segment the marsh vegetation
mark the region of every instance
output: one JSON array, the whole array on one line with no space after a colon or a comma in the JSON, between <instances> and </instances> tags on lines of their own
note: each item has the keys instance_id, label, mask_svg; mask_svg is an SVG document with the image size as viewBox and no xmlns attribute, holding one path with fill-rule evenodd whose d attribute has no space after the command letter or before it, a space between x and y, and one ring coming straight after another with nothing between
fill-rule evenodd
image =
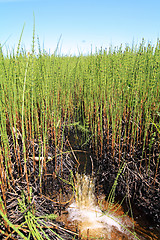
<instances>
[{"instance_id":1,"label":"marsh vegetation","mask_svg":"<svg viewBox=\"0 0 160 240\"><path fill-rule=\"evenodd\" d=\"M32 52L29 54L20 47L21 37L15 54L15 51L4 54L3 47L0 47L0 217L0 235L7 239L72 239L76 234L65 229L62 223L56 223L56 217L64 211L73 198L74 193L74 176L81 162L77 157L78 152L88 152L91 158L92 170L98 184L102 186L102 191L108 196L115 185L114 194L126 198L130 207L132 202L158 225L160 220L159 205L160 184L159 165L160 105L159 97L160 69L160 40L154 47L150 43L145 44L144 39L139 46L112 48L105 50L101 49L94 54L74 56L60 56L56 54L48 54L40 48L39 40L37 39L39 52L35 53L35 34L33 34ZM123 164L123 170L119 172Z\"/></svg>"}]
</instances>

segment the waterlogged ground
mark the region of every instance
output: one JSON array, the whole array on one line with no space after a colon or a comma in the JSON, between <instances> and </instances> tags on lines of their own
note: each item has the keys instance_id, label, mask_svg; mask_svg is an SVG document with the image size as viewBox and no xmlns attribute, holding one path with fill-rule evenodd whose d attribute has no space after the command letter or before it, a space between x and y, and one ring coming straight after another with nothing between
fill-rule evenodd
<instances>
[{"instance_id":1,"label":"waterlogged ground","mask_svg":"<svg viewBox=\"0 0 160 240\"><path fill-rule=\"evenodd\" d=\"M57 157L55 160L55 150L51 140L48 150L48 157L39 156L38 144L35 143L35 163L32 156L29 157L29 161L27 161L27 166L29 173L29 180L32 185L32 193L31 197L34 204L36 216L40 217L50 214L58 216L53 222L47 219L46 223L57 232L62 239L67 240L75 238L78 239L109 239L113 240L126 239L139 239L143 240L160 239L157 233L153 232L154 228L150 231L147 231L149 224L147 228L141 227L145 221L146 223L146 218L144 218L142 224L138 225L139 219L141 218L132 219L126 215L126 210L124 211L122 207L115 203L108 206L108 202L104 200L109 194L101 195L104 194L103 188L97 180L97 174L95 170L96 160L91 158L93 155L87 150L81 150L75 151L70 147L71 141L66 140L64 146L64 153L57 152ZM18 207L19 202L16 200L22 201L21 190L24 192L24 197L27 196L27 188L25 176L23 174L22 177L17 179L13 186L16 190L14 193L9 191L6 194L6 202L8 210L8 215L11 222L19 225L23 223L24 219L22 213ZM17 178L19 169L17 167L15 160L12 138L10 138L10 144L12 156L12 168L15 179ZM111 174L113 164L109 164L106 169L99 173L100 179L104 179L104 173ZM39 173L39 167L45 160L45 170L42 175L41 181L38 180ZM52 234L49 230L49 239L55 239L54 233ZM77 175L76 172L80 172L83 177ZM106 157L105 162L111 163ZM133 210L133 216L135 216L135 207ZM15 239L21 239L15 234ZM22 169L24 166L24 161L22 161ZM96 178L96 185L93 177L93 176ZM102 165L102 161L97 162ZM117 175L117 173L114 177L114 181ZM75 149L79 149L78 145ZM71 171L73 175L71 177ZM26 205L26 211L28 209ZM109 189L109 184L107 186Z\"/></svg>"},{"instance_id":2,"label":"waterlogged ground","mask_svg":"<svg viewBox=\"0 0 160 240\"><path fill-rule=\"evenodd\" d=\"M71 230L73 232L77 232L77 237L84 239L98 239L104 239L108 240L109 239L114 240L127 239L125 240L136 239L146 240L153 239L159 239L157 235L150 231L148 231L144 228L140 227L140 225L124 214L123 210L119 208L118 212L114 213L105 214L102 210L98 207L93 208L89 210L85 208L81 209L78 208L75 202L69 206L68 211L61 215L56 221L64 222L67 229Z\"/></svg>"},{"instance_id":3,"label":"waterlogged ground","mask_svg":"<svg viewBox=\"0 0 160 240\"><path fill-rule=\"evenodd\" d=\"M111 239L115 239L115 235L119 238L121 236L130 237L130 239L134 239L131 234L128 233L130 232L125 231L124 227L128 227L128 228L132 226L131 220L127 217L118 216L118 214L110 213L105 213L97 206L93 206L89 208L83 206L79 208L76 203L72 203L68 209L69 215L68 217L70 221L72 221L77 222L78 226L79 229L83 237L88 235L91 237L98 238Z\"/></svg>"},{"instance_id":4,"label":"waterlogged ground","mask_svg":"<svg viewBox=\"0 0 160 240\"><path fill-rule=\"evenodd\" d=\"M96 198L94 191L95 187L91 177L86 175L76 175L77 177L75 198L74 199L67 209L67 213L61 215L58 220L65 222L66 228L75 232L78 228L78 233L79 239L107 239L116 240L124 239L128 240L133 239L139 239L143 240L148 239L159 239L156 235L150 232L139 226L139 224L124 213L122 206L118 204L113 204L109 203L105 200L105 196L100 195Z\"/></svg>"}]
</instances>

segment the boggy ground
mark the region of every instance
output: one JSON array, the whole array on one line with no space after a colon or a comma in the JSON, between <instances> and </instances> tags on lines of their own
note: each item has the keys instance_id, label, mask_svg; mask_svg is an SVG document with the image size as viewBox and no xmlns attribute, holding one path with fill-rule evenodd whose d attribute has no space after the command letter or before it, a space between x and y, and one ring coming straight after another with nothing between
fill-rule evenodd
<instances>
[{"instance_id":1,"label":"boggy ground","mask_svg":"<svg viewBox=\"0 0 160 240\"><path fill-rule=\"evenodd\" d=\"M76 131L72 130L70 133L70 141L74 142L73 149L77 149L86 150L86 154L84 154L82 158L86 157L88 160L86 163L86 171L91 172L93 170L91 165L94 164L94 173L97 180L97 185L102 185L103 187L104 193L108 196L117 177L115 196L121 199L125 197L143 214L144 213L151 220L150 222L154 222L158 229L160 225L160 181L159 158L159 142L158 135L156 137L151 151L148 146L143 147L143 141L139 142L140 143L135 142L134 146L130 144L131 142L131 136L128 136L128 140L123 144L123 137L120 144L115 145L113 151L112 144L112 132L110 129L110 133L109 142L107 135L103 132L103 146L101 147L99 142L99 146L97 149L93 148L92 140L87 144L85 148L80 146L80 141L74 137ZM80 139L82 138L82 133L78 132L79 138ZM123 169L119 175L120 167L121 169L123 164ZM77 152L76 155L83 155ZM84 166L84 158L81 162L82 162ZM143 157L141 156L143 151ZM127 199L127 205L129 204ZM92 158L92 161L89 159Z\"/></svg>"},{"instance_id":2,"label":"boggy ground","mask_svg":"<svg viewBox=\"0 0 160 240\"><path fill-rule=\"evenodd\" d=\"M15 152L13 144L13 139L9 135L9 139L12 167L12 171L14 180L9 188L5 191L6 199L6 205L9 220L14 224L21 224L25 218L25 214L34 207L35 216L39 217L49 214L54 214L59 216L63 213L73 197L73 187L70 183L75 178L70 174L76 172L77 168L80 163L75 156L83 152L77 152L73 150L80 150L86 152L92 158L90 170L96 178L96 190L98 195L99 188L108 196L117 177L117 179L115 198L121 199L125 197L125 205L126 209L130 209L130 202L133 207L133 216L140 220L139 214L143 215L150 225L151 228L156 227L158 233L160 222L160 205L159 201L160 197L160 184L159 167L155 176L156 165L158 157L158 146L156 141L154 148L154 156L150 159L146 152L145 158L141 159L142 153L142 144L137 145L132 154L127 154L125 150L130 149L130 146L124 146L124 150L121 155L121 159L119 159L119 147L115 145L114 157L112 153L111 140L108 144L104 133L103 151L97 151L93 146L92 141L89 141L85 147L81 147L78 141L75 141L75 128L64 130L63 145L63 151L57 150L57 156L55 159L55 148L52 136L48 135L48 144L47 153L43 170L39 171L43 160L38 159L40 149L39 148L37 139L34 140L35 161L32 154L33 148L32 142L28 143L27 154L27 166L29 185L32 189L32 200L30 204L26 203L26 212L21 212L18 206L18 199L22 199L22 193L26 198L27 192L26 178L22 172L21 176L15 160ZM78 236L78 233L65 230L65 223L54 220L50 221L49 219L44 222L64 239L71 239ZM22 142L19 137L19 144L21 164L22 170L24 170L24 163L22 151ZM55 235L46 229L45 231L51 239L56 239ZM121 173L117 176L122 162L125 163ZM81 138L83 134L77 131L77 137ZM150 169L148 169L148 165L145 163L150 160ZM4 231L4 226L2 223L0 229ZM74 144L69 143L71 138L73 140ZM27 231L23 230L27 237ZM15 233L12 236L18 238ZM138 215L135 214L138 209Z\"/></svg>"},{"instance_id":3,"label":"boggy ground","mask_svg":"<svg viewBox=\"0 0 160 240\"><path fill-rule=\"evenodd\" d=\"M12 135L8 135L11 158L11 173L9 177L11 181L9 186L6 182L0 188L0 195L6 207L7 215L8 219L13 225L18 226L22 224L28 219L30 220L35 219L35 226L40 233L43 239L46 239L44 233L51 239L68 239L72 239L76 233L76 232L67 231L64 227L64 222L57 222L55 219L66 211L66 207L73 197L73 191L72 186L70 183L71 173L75 171L76 167L76 163L72 161L65 149L67 144L64 138L64 142L63 155L57 147L57 156L55 159L55 148L52 136L49 134L47 150L45 157L42 157L42 145L38 144L38 139L34 139L34 142L29 140L27 146L26 152L27 158L27 172L30 191L30 201L28 201L28 191L26 179L24 172L25 164L23 154L23 146L21 136L18 137L18 145L15 152L13 137ZM0 216L0 239L22 239L11 227L10 229L5 227L5 221ZM27 238L32 230L31 230L28 223L23 226L20 230ZM44 216L50 215L49 219ZM33 158L33 147L35 156ZM40 230L39 226L41 226L43 231ZM32 235L30 239L35 239ZM38 158L40 153L40 159Z\"/></svg>"},{"instance_id":4,"label":"boggy ground","mask_svg":"<svg viewBox=\"0 0 160 240\"><path fill-rule=\"evenodd\" d=\"M147 144L144 149L143 142L135 142L134 146L130 144L131 142L131 135L128 136L128 140L123 144L123 137L120 144L115 145L113 154L112 141L112 131L110 130L109 142L104 130L103 137L103 145L101 149L100 140L98 150L92 147L93 145L91 140L83 150L88 151L89 155L86 157L86 153L83 157L88 158L85 168L88 165L88 172L92 173L92 163L94 166L94 172L96 179L96 187L102 186L101 190L106 196L106 200L112 189L113 185L115 186L114 199L120 202L123 200L123 206L127 213L128 209L131 217L133 213L134 218L143 226L151 230L155 229L160 238L160 231L159 233L160 225L160 183L159 158L159 140L158 136L154 139L154 143L151 150ZM74 137L74 130L70 132L72 141L74 144L74 149L80 149L80 144ZM82 139L82 135L79 131L79 138ZM151 136L149 136L148 142L151 142ZM88 157L92 156L92 162ZM144 153L142 158L142 152Z\"/></svg>"},{"instance_id":5,"label":"boggy ground","mask_svg":"<svg viewBox=\"0 0 160 240\"><path fill-rule=\"evenodd\" d=\"M103 147L103 152L98 161L97 168L97 179L98 183L103 185L103 189L107 197L110 192L117 176L119 172L120 166L124 163L122 171L117 180L116 185L115 198L120 201L125 197L125 204L126 210L130 208L130 203L132 207L133 216L139 220L143 218L143 224L150 225L150 227L156 226L156 227L159 232L160 222L160 179L159 162L157 166L159 151L159 147L158 140L154 147L154 156L149 156L148 149L145 149L144 159L142 157L142 153L143 143L137 145L133 152L130 145L124 146L124 150L121 155L121 161L119 161L119 147L115 146L114 158L113 159L112 154L111 142L108 147L108 143L104 140ZM128 152L124 151L128 148Z\"/></svg>"}]
</instances>

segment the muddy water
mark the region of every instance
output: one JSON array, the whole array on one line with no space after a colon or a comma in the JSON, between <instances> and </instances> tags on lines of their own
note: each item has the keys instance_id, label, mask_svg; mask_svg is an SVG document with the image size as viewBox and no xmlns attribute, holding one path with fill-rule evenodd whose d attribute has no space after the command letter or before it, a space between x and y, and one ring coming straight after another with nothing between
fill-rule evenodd
<instances>
[{"instance_id":1,"label":"muddy water","mask_svg":"<svg viewBox=\"0 0 160 240\"><path fill-rule=\"evenodd\" d=\"M75 185L76 191L75 195L75 199L70 205L67 210L68 210L67 220L69 225L74 229L74 227L77 228L82 239L114 239L112 240L121 239L158 239L156 235L148 232L144 229L139 226L135 221L125 214L121 206L117 204L113 204L105 202L105 196L98 196L97 200L94 194L94 184L93 180L90 176L84 175L77 175L77 181Z\"/></svg>"},{"instance_id":2,"label":"muddy water","mask_svg":"<svg viewBox=\"0 0 160 240\"><path fill-rule=\"evenodd\" d=\"M160 239L159 233L154 228L140 212L133 206L133 215L137 218L133 219L126 215L122 207L117 204L110 206L108 204L105 200L105 196L100 195L95 198L94 187L92 189L91 194L88 185L83 178L83 181L78 183L80 187L78 190L78 194L83 198L77 200L77 195L70 205L67 210L67 214L64 216L62 216L63 220L66 224L66 227L76 232L78 228L79 235L79 239L109 239L113 240L124 239ZM77 171L82 174L89 180L92 173L94 167L90 152L86 151L79 151L75 153L80 165ZM71 137L70 140L73 145L75 145L75 149L77 149L76 145L77 141ZM87 188L84 191L84 185Z\"/></svg>"},{"instance_id":3,"label":"muddy water","mask_svg":"<svg viewBox=\"0 0 160 240\"><path fill-rule=\"evenodd\" d=\"M68 211L68 217L71 222L77 223L80 232L83 238L87 238L87 234L91 238L98 238L111 239L113 234L119 235L127 235L124 232L125 228L122 228L122 225L130 227L132 225L130 220L127 216L123 217L123 221L117 217L113 210L113 204L106 208L110 211L105 211L103 199L98 199L99 205L96 201L94 193L94 184L93 180L90 176L77 174L76 177L75 189L76 189L75 197L75 201L69 206ZM112 207L112 212L111 210ZM131 235L130 238L131 240ZM116 213L116 209L115 210Z\"/></svg>"},{"instance_id":4,"label":"muddy water","mask_svg":"<svg viewBox=\"0 0 160 240\"><path fill-rule=\"evenodd\" d=\"M134 226L132 221L129 217L123 216L124 213L122 209L118 212L114 214L114 219L112 213L109 214L109 216L103 215L100 211L100 215L96 212L100 210L98 209L93 209L89 211L89 210L84 209L80 211L78 207L73 202L68 209L68 213L63 214L59 217L59 221L64 222L65 224L66 229L68 229L76 233L78 239L90 239L123 240L121 239L128 240L132 239L149 240L158 240L159 238L154 232L148 231L144 228L140 227L140 225L135 222L134 221ZM119 221L124 224L121 226L116 222ZM72 212L73 208L75 210ZM112 215L112 220L111 218Z\"/></svg>"}]
</instances>

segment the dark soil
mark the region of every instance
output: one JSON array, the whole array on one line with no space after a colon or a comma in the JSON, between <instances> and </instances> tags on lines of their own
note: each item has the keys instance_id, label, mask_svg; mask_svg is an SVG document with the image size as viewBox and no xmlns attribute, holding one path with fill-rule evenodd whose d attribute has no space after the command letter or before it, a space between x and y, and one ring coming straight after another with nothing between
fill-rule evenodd
<instances>
[{"instance_id":1,"label":"dark soil","mask_svg":"<svg viewBox=\"0 0 160 240\"><path fill-rule=\"evenodd\" d=\"M98 183L103 185L104 191L107 197L114 183L120 168L124 164L125 164L123 169L117 180L116 185L115 198L119 200L125 197L125 201L124 205L127 206L126 210L130 208L130 202L133 209L133 216L140 221L143 222L143 225L148 225L152 229L153 225L160 234L160 193L160 182L159 157L159 139L157 138L152 149L152 153L147 146L144 150L144 156L142 159L142 155L143 141L141 144L137 144L134 147L129 144L124 146L121 155L121 159L119 159L119 146L115 146L114 153L114 158L112 154L111 141L109 146L106 140L104 134L103 153L101 157L99 154L99 158L97 166L97 177Z\"/></svg>"},{"instance_id":2,"label":"dark soil","mask_svg":"<svg viewBox=\"0 0 160 240\"><path fill-rule=\"evenodd\" d=\"M73 129L70 133L70 138L73 143L74 141L74 149L80 149L88 151L79 159L83 159L82 164L84 168L84 159L87 158L85 170L86 172L91 174L92 170L92 163L90 158L92 158L96 180L97 189L102 185L104 195L108 196L115 182L115 200L120 201L120 202L125 198L123 205L124 209L131 215L143 226L153 231L153 228L160 238L160 180L159 157L159 138L157 133L154 138L154 142L150 150L149 145L143 146L144 145L143 141L135 142L134 146L130 144L131 142L131 135L128 136L128 144L123 144L124 139L122 137L120 145L115 145L113 155L112 142L112 131L110 131L109 143L104 129L102 152L100 148L94 149L92 141L88 142L87 146L81 147L80 141L74 138L75 132ZM122 165L123 169L116 182L115 181ZM83 138L83 134L78 131L79 140ZM148 144L151 140L150 136L148 136ZM98 145L100 146L100 140ZM141 139L143 139L142 135Z\"/></svg>"},{"instance_id":3,"label":"dark soil","mask_svg":"<svg viewBox=\"0 0 160 240\"><path fill-rule=\"evenodd\" d=\"M83 139L83 133L74 128L65 129L63 140L63 150L55 149L54 140L49 132L48 137L48 144L42 172L40 169L39 161L34 161L32 153L34 146L35 157L42 156L41 151L39 148L38 139L34 139L34 144L28 140L27 147L27 168L29 180L29 185L32 189L31 202L27 202L27 185L25 175L23 174L24 170L23 148L21 138L18 139L22 172L16 162L16 153L11 135L8 136L9 140L12 166L12 172L14 180L9 187L5 190L7 211L9 220L14 224L22 224L28 211L34 208L35 216L43 216L49 214L55 214L59 216L66 208L69 203L68 201L72 196L72 186L66 183L71 180L71 172L74 174L77 170L78 164L77 160L84 157L89 158L88 162L84 161L85 171L89 173L93 171L96 178L97 189L101 185L106 196L108 196L118 174L120 167L125 163L121 173L118 178L116 184L115 199L123 199L125 196L124 206L126 210L130 209L130 202L133 207L133 216L139 221L144 216L150 227L158 230L160 227L160 178L159 165L157 165L159 157L159 144L156 138L152 150L150 151L147 146L144 150L144 157L142 157L143 142L134 144L133 147L128 139L128 145L123 145L120 150L119 145L115 146L113 154L111 139L112 135L112 131L110 131L110 140L108 141L104 130L103 143L103 149L96 148L91 140L87 144L83 146L79 140L75 140L75 134L79 139ZM48 226L52 226L52 229L64 239L72 239L74 235L65 231L63 222L58 222L55 220L44 220ZM26 212L20 211L17 198L21 200L26 197ZM51 239L57 239L57 237L46 229L45 231ZM81 152L75 152L77 158L76 160L70 146L75 150L81 150ZM11 236L19 239L15 233ZM0 230L5 230L1 223ZM78 154L82 154L79 159ZM50 224L55 224L54 227ZM55 152L57 156L55 159ZM40 176L42 181L40 182ZM1 188L0 193L2 195Z\"/></svg>"},{"instance_id":4,"label":"dark soil","mask_svg":"<svg viewBox=\"0 0 160 240\"><path fill-rule=\"evenodd\" d=\"M75 172L77 163L71 160L70 155L66 152L66 148L67 144L64 138L64 142L63 155L57 148L57 156L55 159L55 149L53 139L49 137L47 152L43 163L37 159L40 151L38 141L37 139L34 140L35 160L33 160L33 156L31 154L33 151L33 146L32 142L28 142L27 155L27 168L29 187L32 189L31 194L31 199L29 203L28 198L28 194L26 178L24 173L24 169L23 148L21 139L18 139L19 150L22 173L21 174L20 166L17 165L15 153L13 140L11 136L9 136L9 139L12 169L12 173L13 179L10 175L10 185L6 190L5 187L7 186L1 186L0 190L0 194L3 199L2 189L5 190L5 202L7 211L8 219L14 224L19 225L23 223L29 211L34 213L34 216L40 217L52 214L59 216L64 212L73 194L73 190L71 185L67 184L68 183L63 180L70 181L71 176L71 172ZM55 221L57 220L44 218L40 220L42 221L54 231L53 233L43 226L43 229L47 235L51 239L59 239L54 233L57 233L61 238L66 239L72 239L76 233L69 232L64 228L66 223L60 222ZM2 218L0 218L0 239L5 239L5 235L1 234L1 230L7 232L8 231L4 226ZM14 232L9 239L23 239ZM23 212L20 208L19 201L25 205L25 209ZM24 235L28 236L28 231L22 231ZM43 169L41 170L42 165L43 165ZM8 234L11 232L9 230ZM38 222L40 225L42 224ZM17 155L18 158L18 152Z\"/></svg>"}]
</instances>

